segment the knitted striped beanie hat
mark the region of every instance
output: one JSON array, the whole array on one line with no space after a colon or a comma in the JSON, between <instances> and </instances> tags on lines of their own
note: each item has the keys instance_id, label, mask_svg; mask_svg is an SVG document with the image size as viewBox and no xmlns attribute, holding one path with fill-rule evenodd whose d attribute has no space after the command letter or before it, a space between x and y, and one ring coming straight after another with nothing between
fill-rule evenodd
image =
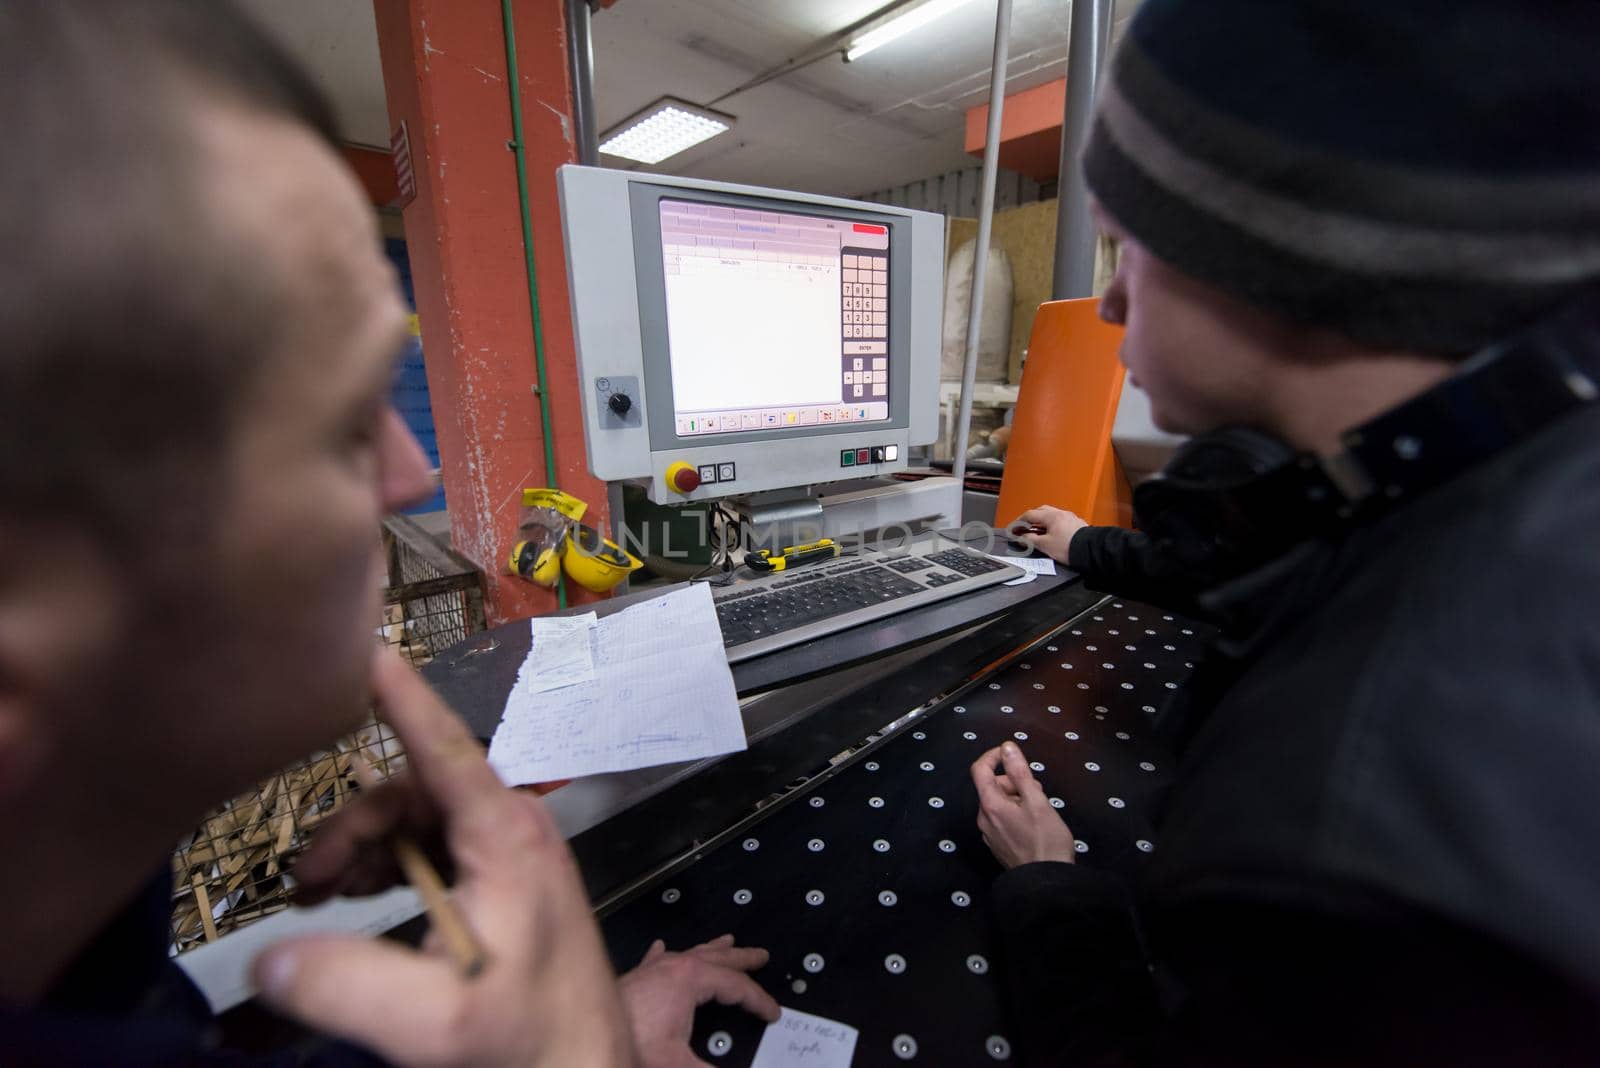
<instances>
[{"instance_id":1,"label":"knitted striped beanie hat","mask_svg":"<svg viewBox=\"0 0 1600 1068\"><path fill-rule=\"evenodd\" d=\"M1595 0L1145 0L1120 47L1105 82L1084 163L1091 190L1113 218L1156 256L1192 276L1299 323L1332 328L1370 346L1446 355L1467 354L1576 298L1600 295L1600 3Z\"/></svg>"}]
</instances>

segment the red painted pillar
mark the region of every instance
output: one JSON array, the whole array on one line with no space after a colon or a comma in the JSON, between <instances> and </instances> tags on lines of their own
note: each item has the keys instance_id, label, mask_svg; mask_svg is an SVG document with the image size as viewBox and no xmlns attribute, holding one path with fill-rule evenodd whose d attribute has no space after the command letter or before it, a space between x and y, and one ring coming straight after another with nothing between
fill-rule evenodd
<instances>
[{"instance_id":1,"label":"red painted pillar","mask_svg":"<svg viewBox=\"0 0 1600 1068\"><path fill-rule=\"evenodd\" d=\"M488 573L490 622L521 618L555 608L554 595L505 572L520 515L522 487L547 485L537 382L533 328L522 239L501 5L483 0L373 0L391 125L407 125L417 193L403 212L454 544ZM517 0L513 3L536 270L541 309L558 486L590 503L589 521L606 529L606 486L588 474L555 177L555 168L576 158L569 131L572 106L565 54L564 5L554 0ZM575 600L592 598L570 583Z\"/></svg>"}]
</instances>

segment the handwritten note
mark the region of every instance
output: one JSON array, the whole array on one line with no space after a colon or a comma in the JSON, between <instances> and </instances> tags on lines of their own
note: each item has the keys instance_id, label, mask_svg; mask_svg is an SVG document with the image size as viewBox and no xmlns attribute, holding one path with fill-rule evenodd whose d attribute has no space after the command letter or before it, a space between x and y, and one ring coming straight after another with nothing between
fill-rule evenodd
<instances>
[{"instance_id":1,"label":"handwritten note","mask_svg":"<svg viewBox=\"0 0 1600 1068\"><path fill-rule=\"evenodd\" d=\"M563 779L703 758L746 748L746 738L709 588L698 584L639 603L596 621L589 631L592 678L556 689L533 689L527 680L541 669L531 657L524 665L490 745L489 762L510 786Z\"/></svg>"},{"instance_id":2,"label":"handwritten note","mask_svg":"<svg viewBox=\"0 0 1600 1068\"><path fill-rule=\"evenodd\" d=\"M1053 576L1057 573L1055 561L1048 557L1037 557L990 554L994 559L1022 568L1027 574L1003 583L1009 586L1025 584L1035 581L1041 575Z\"/></svg>"},{"instance_id":3,"label":"handwritten note","mask_svg":"<svg viewBox=\"0 0 1600 1068\"><path fill-rule=\"evenodd\" d=\"M755 1053L751 1068L790 1068L794 1066L816 1066L820 1068L846 1068L851 1062L858 1035L856 1028L784 1007L780 1019L767 1027Z\"/></svg>"},{"instance_id":4,"label":"handwritten note","mask_svg":"<svg viewBox=\"0 0 1600 1068\"><path fill-rule=\"evenodd\" d=\"M592 644L597 620L594 611L574 616L537 618L531 621L532 641L529 655L518 681L535 693L592 681L595 677Z\"/></svg>"}]
</instances>

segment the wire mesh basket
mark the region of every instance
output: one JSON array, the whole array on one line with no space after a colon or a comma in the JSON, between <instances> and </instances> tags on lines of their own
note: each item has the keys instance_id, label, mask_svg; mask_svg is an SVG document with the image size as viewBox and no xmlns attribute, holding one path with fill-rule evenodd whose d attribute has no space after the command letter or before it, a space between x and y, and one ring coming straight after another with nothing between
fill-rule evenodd
<instances>
[{"instance_id":1,"label":"wire mesh basket","mask_svg":"<svg viewBox=\"0 0 1600 1068\"><path fill-rule=\"evenodd\" d=\"M402 516L390 516L385 522L383 537L388 569L382 637L386 643L397 647L414 666L421 667L446 648L485 628L482 573L466 558L439 543L412 520Z\"/></svg>"},{"instance_id":2,"label":"wire mesh basket","mask_svg":"<svg viewBox=\"0 0 1600 1068\"><path fill-rule=\"evenodd\" d=\"M288 907L294 883L287 870L316 827L345 804L355 787L354 761L363 759L385 778L405 764L401 745L385 725L371 721L333 746L279 772L210 813L172 855L174 887L169 951L173 956L215 940L233 930ZM435 541L419 525L404 517L390 517L384 523L383 544L388 566L383 613L376 631L386 645L396 648L413 666L421 667L447 647L485 628L482 575L470 561Z\"/></svg>"}]
</instances>

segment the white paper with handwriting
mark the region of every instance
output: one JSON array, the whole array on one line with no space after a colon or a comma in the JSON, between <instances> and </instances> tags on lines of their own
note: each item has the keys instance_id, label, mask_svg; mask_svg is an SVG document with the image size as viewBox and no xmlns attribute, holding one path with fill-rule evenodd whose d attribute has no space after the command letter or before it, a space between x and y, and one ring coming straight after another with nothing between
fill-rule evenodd
<instances>
[{"instance_id":1,"label":"white paper with handwriting","mask_svg":"<svg viewBox=\"0 0 1600 1068\"><path fill-rule=\"evenodd\" d=\"M759 1044L751 1068L846 1068L851 1062L858 1034L856 1029L834 1021L783 1007L780 1019L767 1027Z\"/></svg>"},{"instance_id":2,"label":"white paper with handwriting","mask_svg":"<svg viewBox=\"0 0 1600 1068\"><path fill-rule=\"evenodd\" d=\"M1005 582L1004 585L1011 586L1026 584L1034 581L1041 575L1052 576L1057 573L1055 561L1048 557L1038 557L990 554L995 559L1022 568L1027 574Z\"/></svg>"},{"instance_id":3,"label":"white paper with handwriting","mask_svg":"<svg viewBox=\"0 0 1600 1068\"><path fill-rule=\"evenodd\" d=\"M697 759L744 749L747 742L710 590L701 583L639 603L587 624L592 677L555 688L534 689L534 680L543 670L532 652L510 694L489 750L489 761L508 786L543 782ZM572 634L564 633L557 644L565 671L582 676L567 644Z\"/></svg>"}]
</instances>

